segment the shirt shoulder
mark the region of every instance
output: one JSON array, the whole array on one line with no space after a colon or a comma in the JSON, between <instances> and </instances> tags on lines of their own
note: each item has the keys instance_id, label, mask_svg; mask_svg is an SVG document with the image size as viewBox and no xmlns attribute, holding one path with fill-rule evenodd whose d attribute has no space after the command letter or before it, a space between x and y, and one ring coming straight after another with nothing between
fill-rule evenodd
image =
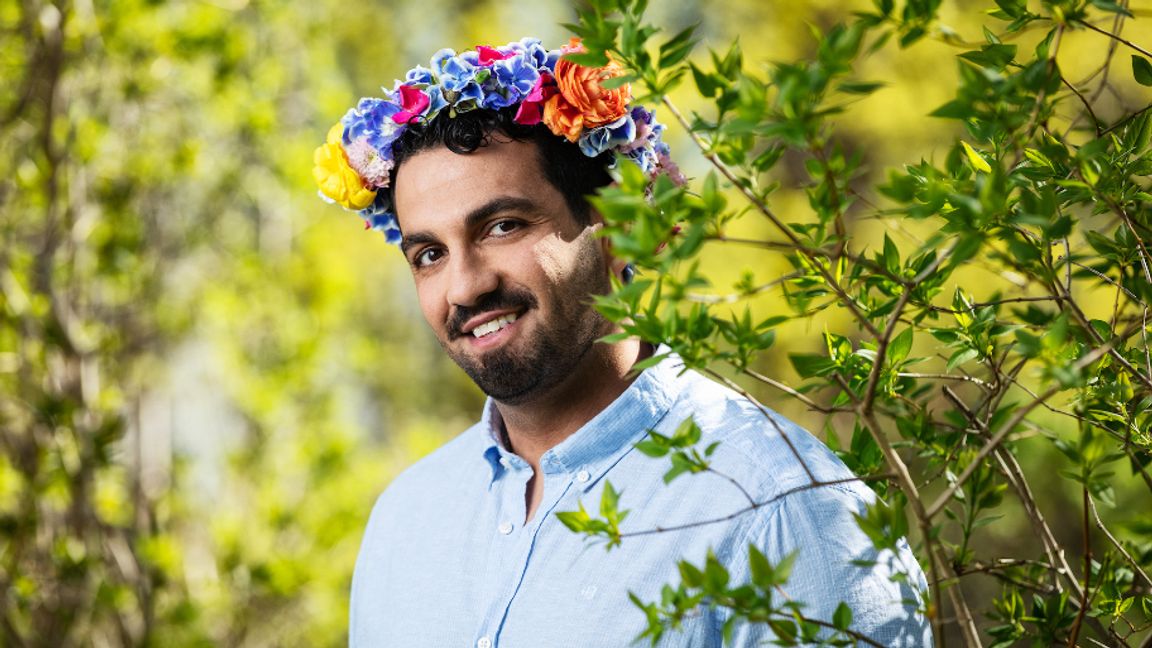
<instances>
[{"instance_id":1,"label":"shirt shoulder","mask_svg":"<svg viewBox=\"0 0 1152 648\"><path fill-rule=\"evenodd\" d=\"M802 427L769 408L731 389L693 371L687 371L677 378L678 395L666 418L664 427L673 429L690 416L701 429L700 448L718 442L713 459L714 467L744 485L759 499L779 497L795 489L808 487L814 482L833 482L838 489L852 493L863 501L872 501L872 490L854 479L854 475L826 445Z\"/></svg>"},{"instance_id":2,"label":"shirt shoulder","mask_svg":"<svg viewBox=\"0 0 1152 648\"><path fill-rule=\"evenodd\" d=\"M392 480L378 499L377 508L410 505L414 502L428 501L428 498L437 496L445 489L458 488L466 484L474 485L477 479L483 479L487 462L483 459L482 423L478 422L402 471Z\"/></svg>"}]
</instances>

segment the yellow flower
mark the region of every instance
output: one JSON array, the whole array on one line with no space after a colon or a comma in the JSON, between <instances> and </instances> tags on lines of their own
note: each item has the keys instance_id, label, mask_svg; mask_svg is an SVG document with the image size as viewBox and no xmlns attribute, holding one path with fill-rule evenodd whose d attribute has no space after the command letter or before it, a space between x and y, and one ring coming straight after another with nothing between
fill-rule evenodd
<instances>
[{"instance_id":1,"label":"yellow flower","mask_svg":"<svg viewBox=\"0 0 1152 648\"><path fill-rule=\"evenodd\" d=\"M323 194L347 209L360 210L372 204L376 195L376 190L367 188L358 174L350 165L341 143L343 127L338 123L329 130L326 142L315 150L313 176Z\"/></svg>"}]
</instances>

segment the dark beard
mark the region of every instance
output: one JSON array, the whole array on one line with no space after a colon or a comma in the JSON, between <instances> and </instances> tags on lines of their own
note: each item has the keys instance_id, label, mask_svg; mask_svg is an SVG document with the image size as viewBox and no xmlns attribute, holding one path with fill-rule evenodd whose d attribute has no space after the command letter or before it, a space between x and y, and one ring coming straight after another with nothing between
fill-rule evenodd
<instances>
[{"instance_id":1,"label":"dark beard","mask_svg":"<svg viewBox=\"0 0 1152 648\"><path fill-rule=\"evenodd\" d=\"M583 259L585 266L579 269L569 294L571 300L567 303L557 303L549 321L541 323L535 338L518 349L500 348L489 351L480 358L456 353L445 343L445 351L488 396L502 403L515 405L527 402L570 377L597 339L611 332L611 324L590 306L591 294L603 294L610 289L609 278L596 272L598 257ZM501 288L484 296L471 307L458 307L452 314L447 324L449 341L467 335L461 331L462 325L477 313L502 309L515 309L523 316L537 309L538 303L534 295L522 290Z\"/></svg>"}]
</instances>

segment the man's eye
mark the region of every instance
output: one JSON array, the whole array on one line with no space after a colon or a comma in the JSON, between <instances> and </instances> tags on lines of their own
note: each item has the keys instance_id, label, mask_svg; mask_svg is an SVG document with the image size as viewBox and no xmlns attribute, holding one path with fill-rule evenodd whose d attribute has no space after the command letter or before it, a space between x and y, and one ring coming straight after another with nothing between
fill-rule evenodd
<instances>
[{"instance_id":1,"label":"man's eye","mask_svg":"<svg viewBox=\"0 0 1152 648\"><path fill-rule=\"evenodd\" d=\"M503 220L495 223L490 227L489 232L490 235L499 236L504 236L509 234L520 227L519 222L512 220Z\"/></svg>"},{"instance_id":2,"label":"man's eye","mask_svg":"<svg viewBox=\"0 0 1152 648\"><path fill-rule=\"evenodd\" d=\"M412 263L413 267L422 267L432 264L444 255L441 249L435 248L427 248L417 253L413 258Z\"/></svg>"}]
</instances>

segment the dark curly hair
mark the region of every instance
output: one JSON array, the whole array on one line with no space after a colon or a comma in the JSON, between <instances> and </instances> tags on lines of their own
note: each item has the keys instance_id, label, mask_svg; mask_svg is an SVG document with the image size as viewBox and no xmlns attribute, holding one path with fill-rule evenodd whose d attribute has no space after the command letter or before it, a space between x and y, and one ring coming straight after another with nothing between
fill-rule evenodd
<instances>
[{"instance_id":1,"label":"dark curly hair","mask_svg":"<svg viewBox=\"0 0 1152 648\"><path fill-rule=\"evenodd\" d=\"M395 166L392 171L388 191L394 192L396 172L406 159L420 152L443 146L458 154L469 154L490 143L492 134L499 133L513 140L535 143L539 161L545 177L562 195L568 207L581 225L590 223L591 206L587 199L598 189L611 183L612 179L607 170L613 161L613 153L606 152L594 158L584 155L577 145L555 135L543 123L530 126L519 124L514 121L516 110L514 106L497 111L477 109L450 117L447 111L443 111L429 122L421 124L411 124L394 144L392 150Z\"/></svg>"}]
</instances>

